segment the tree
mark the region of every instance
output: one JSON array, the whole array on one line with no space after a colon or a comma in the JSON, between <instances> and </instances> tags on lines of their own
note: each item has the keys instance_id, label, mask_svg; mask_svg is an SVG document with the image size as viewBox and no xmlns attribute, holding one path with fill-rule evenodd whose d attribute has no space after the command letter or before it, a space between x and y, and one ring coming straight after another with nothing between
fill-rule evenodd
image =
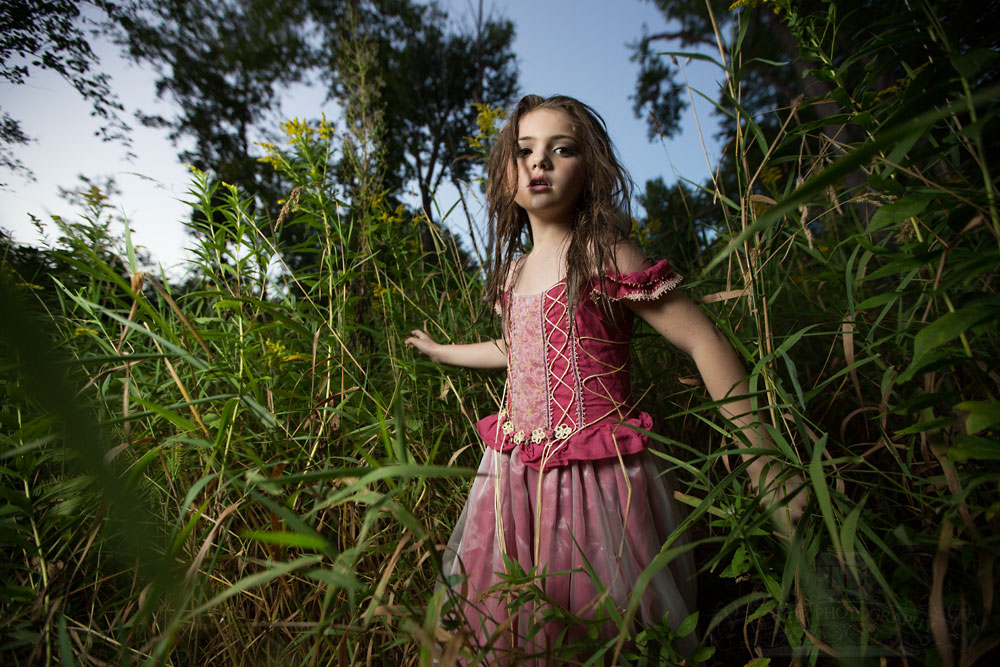
<instances>
[{"instance_id":1,"label":"tree","mask_svg":"<svg viewBox=\"0 0 1000 667\"><path fill-rule=\"evenodd\" d=\"M97 134L105 140L117 140L128 144L128 127L118 115L124 109L112 89L109 74L94 71L100 61L89 44L87 30L107 30L128 15L134 8L134 2L106 0L6 0L0 7L0 78L15 85L24 85L34 69L54 71L75 88L83 99L91 103L93 115L103 120ZM23 130L20 123L0 107L0 167L33 178L32 171L16 157L12 147L29 143L31 139Z\"/></svg>"},{"instance_id":2,"label":"tree","mask_svg":"<svg viewBox=\"0 0 1000 667\"><path fill-rule=\"evenodd\" d=\"M679 66L666 60L659 50L699 51L719 60L720 39L723 51L728 54L731 49L730 39L733 25L739 20L748 25L742 39L741 52L746 63L745 96L739 101L750 113L773 109L786 104L800 94L812 94L819 82L809 78L803 87L799 82L807 68L799 61L791 68L778 68L755 65L751 59L762 58L775 62L796 62L797 42L775 13L767 10L737 12L732 9L740 5L759 4L759 0L752 0L733 3L728 0L651 0L663 15L671 29L664 32L644 35L634 47L633 59L639 61L640 69L634 101L636 116L646 115L651 137L660 134L670 136L679 130L679 112L687 106L684 86L679 76Z\"/></svg>"},{"instance_id":3,"label":"tree","mask_svg":"<svg viewBox=\"0 0 1000 667\"><path fill-rule=\"evenodd\" d=\"M286 84L319 76L349 117L363 101L366 113L380 112L381 159L386 189L395 196L414 183L426 213L432 214L430 202L438 187L448 178L466 178L469 173L464 138L474 133L476 115L471 102L509 104L515 91L517 71L512 53L513 27L511 22L479 17L474 30L451 30L443 10L407 0L371 0L349 3L331 3L308 0L224 0L166 0L127 26L131 57L155 65L161 73L157 91L173 99L182 110L173 118L144 117L144 122L171 129L171 138L193 137L196 147L181 154L181 158L255 194L260 202L269 203L281 196L266 168L255 160L252 136L264 134ZM373 50L367 93L360 95L351 60L362 41Z\"/></svg>"},{"instance_id":4,"label":"tree","mask_svg":"<svg viewBox=\"0 0 1000 667\"><path fill-rule=\"evenodd\" d=\"M697 50L719 59L719 39L726 54L730 53L734 25L741 24L739 33L743 89L739 104L748 114L765 115L763 123L780 123L775 111L790 108L797 99L813 100L803 112L818 120L841 114L845 99L834 82L815 78L814 63L826 55L802 50L800 44L817 43L815 37L795 35L796 27L781 21L783 0L650 0L661 12L671 28L663 33L644 34L634 47L633 59L641 64L633 103L637 117L647 116L651 138L659 133L668 137L679 130L679 113L687 104L677 65L671 65L659 50ZM839 57L854 53L885 16L906 14L907 1L875 2L868 0L803 0L795 4L798 15L827 12L841 20L851 15L859 30L838 32ZM942 20L942 28L960 51L983 45L996 50L1000 42L993 27L1000 18L1000 7L995 3L963 1L933 3ZM886 90L905 74L901 66L910 45L902 41L897 48L900 57L891 61L866 61L864 65L878 72L877 85ZM834 122L818 127L828 142L847 143L863 138L862 127ZM723 133L730 138L735 130L731 117L725 117ZM720 92L723 103L728 92L724 86Z\"/></svg>"},{"instance_id":5,"label":"tree","mask_svg":"<svg viewBox=\"0 0 1000 667\"><path fill-rule=\"evenodd\" d=\"M646 216L637 220L635 237L645 253L651 257L665 257L683 267L697 266L699 253L707 246L718 222L715 205L709 195L680 183L669 187L661 177L645 181L644 191L637 196Z\"/></svg>"},{"instance_id":6,"label":"tree","mask_svg":"<svg viewBox=\"0 0 1000 667\"><path fill-rule=\"evenodd\" d=\"M512 48L514 29L510 21L485 18L481 9L471 30L449 32L447 24L447 15L435 6L408 5L382 32L378 43L383 82L382 99L393 101L385 106L385 129L387 170L396 180L393 190L410 182L416 184L424 214L434 219L433 197L444 181L467 181L476 163L470 158L466 139L475 134L477 112L473 103L507 107L512 101L517 88L517 71Z\"/></svg>"},{"instance_id":7,"label":"tree","mask_svg":"<svg viewBox=\"0 0 1000 667\"><path fill-rule=\"evenodd\" d=\"M718 60L720 45L727 59L737 40L742 84L738 101L726 85L720 87L719 102L722 108L739 108L743 118L752 116L766 136L777 136L781 125L793 116L797 123L811 123L812 130L798 144L769 147L747 142L754 150L745 150L739 158L754 172L768 154L770 163L786 163L792 175L801 179L811 161L802 159L805 155L820 163L842 155L845 147L865 140L873 128L847 120L868 101L899 90L901 82L920 80L922 86L941 86L950 79L913 71L907 64L925 59L925 43L893 35L894 42L874 48L889 19L917 27L924 15L904 0L876 3L869 0L801 0L789 13L789 0L671 0L652 0L667 20L670 30L656 34L647 34L634 46L634 58L641 64L633 103L636 115L647 115L650 135L669 136L678 130L679 112L686 105L677 63L657 51L661 49L699 50ZM929 3L940 22L941 45L951 44L938 54L939 65L960 54L980 50L996 53L1000 40L992 27L1000 18L1000 4L962 1ZM735 192L736 157L726 152L710 187L724 192ZM857 29L836 31L832 38L836 48L830 51L826 36L811 32L818 23L800 18L825 16L824 26L850 24ZM721 134L729 146L737 134L735 116L724 115ZM845 176L840 185L852 190L865 183L866 173L857 170ZM762 195L779 196L762 178L754 182L754 190ZM885 58L883 47L891 48L893 58ZM985 77L994 81L999 77L994 70ZM949 94L941 88L942 101ZM872 208L864 200L857 205Z\"/></svg>"},{"instance_id":8,"label":"tree","mask_svg":"<svg viewBox=\"0 0 1000 667\"><path fill-rule=\"evenodd\" d=\"M194 147L181 151L178 158L204 171L210 170L220 179L240 186L266 204L275 202L282 190L273 170L257 161L253 144L279 107L283 86L304 79L315 56L302 29L306 9L300 0L241 0L201 1L173 0L159 2L123 23L130 58L153 65L160 75L156 84L157 94L174 100L178 110L173 118L138 114L144 125L169 129L171 140L194 139Z\"/></svg>"}]
</instances>

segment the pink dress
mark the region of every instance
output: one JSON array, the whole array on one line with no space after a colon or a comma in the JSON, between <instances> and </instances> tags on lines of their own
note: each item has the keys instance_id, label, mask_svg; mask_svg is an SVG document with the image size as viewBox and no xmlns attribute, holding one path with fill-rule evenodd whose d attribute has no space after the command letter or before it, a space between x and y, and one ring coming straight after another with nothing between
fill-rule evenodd
<instances>
[{"instance_id":1,"label":"pink dress","mask_svg":"<svg viewBox=\"0 0 1000 667\"><path fill-rule=\"evenodd\" d=\"M574 327L570 327L564 281L539 294L521 295L508 291L503 302L509 347L508 388L502 412L479 421L477 429L487 447L467 502L444 555L444 573L471 645L482 651L483 664L530 664L532 656L587 634L583 626L548 620L557 606L583 619L614 618L611 607L623 613L639 576L683 517L672 499L673 481L661 473L646 446L649 437L633 428L652 429L649 414L635 411L630 402L629 352L634 313L621 301L658 299L681 280L665 260L641 272L606 276L603 295L595 278L593 293L578 300ZM641 600L638 617L644 624L658 623L667 612L674 628L690 614L694 600L694 567L687 555L675 559L653 576ZM598 626L604 640L618 635L618 625L611 619ZM512 580L518 569L535 576L528 596L523 580Z\"/></svg>"}]
</instances>

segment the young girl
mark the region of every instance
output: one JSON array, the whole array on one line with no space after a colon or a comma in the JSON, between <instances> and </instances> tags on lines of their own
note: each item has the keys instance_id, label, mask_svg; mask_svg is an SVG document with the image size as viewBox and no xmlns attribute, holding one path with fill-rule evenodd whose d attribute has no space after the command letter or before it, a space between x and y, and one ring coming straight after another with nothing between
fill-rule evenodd
<instances>
[{"instance_id":1,"label":"young girl","mask_svg":"<svg viewBox=\"0 0 1000 667\"><path fill-rule=\"evenodd\" d=\"M517 662L584 635L582 627L538 620L556 605L579 618L605 618L603 637L615 637L619 630L608 615L609 604L622 612L639 577L682 518L672 500L674 482L660 472L646 449L652 418L630 405L629 351L634 313L650 324L669 341L691 355L713 400L748 395L747 376L733 349L705 315L676 289L681 278L666 259L651 263L629 240L631 180L617 160L603 120L588 106L570 97L524 97L499 135L489 161L487 198L494 253L487 298L502 316L503 338L478 344L442 345L418 329L405 342L439 363L476 368L508 368L507 388L500 413L481 420L476 427L487 446L477 476L444 558L445 576L460 575L463 612L478 648L488 647L487 664ZM649 625L666 618L674 628L694 610L694 566L688 554L677 557L653 576L642 597L639 618ZM533 576L547 603L518 608L499 584L512 572L505 558ZM721 412L740 429L752 424L748 399L731 400ZM774 478L760 457L749 467L753 484ZM690 652L693 635L682 648ZM526 235L531 249L523 253Z\"/></svg>"}]
</instances>

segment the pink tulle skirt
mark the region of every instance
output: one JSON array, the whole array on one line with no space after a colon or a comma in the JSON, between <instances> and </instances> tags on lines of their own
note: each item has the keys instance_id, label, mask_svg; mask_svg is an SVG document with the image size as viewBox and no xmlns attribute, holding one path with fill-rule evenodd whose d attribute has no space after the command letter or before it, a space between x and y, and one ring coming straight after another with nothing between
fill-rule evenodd
<instances>
[{"instance_id":1,"label":"pink tulle skirt","mask_svg":"<svg viewBox=\"0 0 1000 667\"><path fill-rule=\"evenodd\" d=\"M468 634L470 647L480 652L484 664L532 664L532 657L553 656L553 648L587 636L587 624L604 640L619 636L614 610L623 613L639 576L683 518L673 498L672 478L661 473L652 455L645 451L619 458L572 462L540 473L524 465L517 447L506 454L487 448L467 501L444 556L444 573L453 604L453 613ZM665 614L674 628L693 611L695 584L693 561L685 553L654 574L641 599L638 620L647 625L661 622ZM690 653L694 638L690 635L681 647Z\"/></svg>"}]
</instances>

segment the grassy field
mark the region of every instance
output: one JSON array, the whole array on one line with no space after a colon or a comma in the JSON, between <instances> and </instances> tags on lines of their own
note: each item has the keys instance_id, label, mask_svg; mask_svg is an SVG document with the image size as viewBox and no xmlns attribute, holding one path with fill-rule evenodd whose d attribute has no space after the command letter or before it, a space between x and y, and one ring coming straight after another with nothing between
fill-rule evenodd
<instances>
[{"instance_id":1,"label":"grassy field","mask_svg":"<svg viewBox=\"0 0 1000 667\"><path fill-rule=\"evenodd\" d=\"M391 205L361 177L348 189L332 175L343 145L330 126L286 123L287 145L268 147L268 159L294 187L277 220L263 220L237 190L194 171L188 196L195 256L184 284L170 284L142 262L95 189L79 222L59 221L62 237L43 274L27 276L8 247L3 278L0 472L2 567L0 650L5 664L428 664L433 650L445 650L443 665L464 643L460 630L440 621L447 608L435 584L440 549L457 517L482 450L471 424L498 404L504 378L496 374L437 367L405 350L401 340L417 325L443 340L482 341L498 332L482 303L478 264L427 219ZM1000 233L995 182L997 85L989 83L995 51L957 48L930 6L918 3L911 14L857 32L852 53L838 51L836 13L800 14L789 4L782 14L826 92L761 117L743 112L742 32L718 61L728 80L725 111L738 131L725 156L726 177L702 188L719 212L685 284L745 358L761 417L788 468L804 477L811 503L790 544L775 535L733 457L735 444L696 379L693 366L646 329L637 332L634 380L659 426L656 451L679 481L701 573L698 624L704 661L727 665L830 662L972 665L996 650L1000 637L994 597L1000 523L1000 382L998 356ZM634 631L623 623L623 642L592 642L584 650L634 664L657 664L675 654L666 624ZM534 598L538 589L528 576L510 583L519 604ZM280 246L277 230L299 226L299 247ZM804 120L810 107L833 104L839 111L818 121ZM853 130L831 138L830 126Z\"/></svg>"}]
</instances>

